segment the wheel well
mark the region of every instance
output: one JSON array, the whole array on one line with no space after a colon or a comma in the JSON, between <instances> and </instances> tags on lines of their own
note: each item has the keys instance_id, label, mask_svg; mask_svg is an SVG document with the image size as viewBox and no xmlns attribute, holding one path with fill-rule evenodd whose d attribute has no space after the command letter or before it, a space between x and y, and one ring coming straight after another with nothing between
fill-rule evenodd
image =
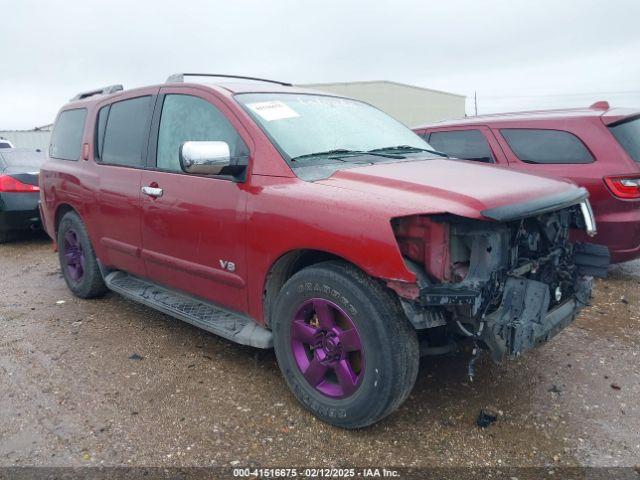
<instances>
[{"instance_id":1,"label":"wheel well","mask_svg":"<svg viewBox=\"0 0 640 480\"><path fill-rule=\"evenodd\" d=\"M55 235L57 235L58 229L59 224L64 215L70 211L73 211L77 213L77 212L74 208L67 204L62 204L58 206L58 207L55 214L54 225L54 229Z\"/></svg>"},{"instance_id":2,"label":"wheel well","mask_svg":"<svg viewBox=\"0 0 640 480\"><path fill-rule=\"evenodd\" d=\"M322 262L330 260L340 260L346 263L351 263L346 260L334 254L328 252L317 250L296 250L285 254L278 259L271 267L266 277L263 297L264 317L267 325L270 325L271 310L276 297L287 280L297 272L306 267Z\"/></svg>"}]
</instances>

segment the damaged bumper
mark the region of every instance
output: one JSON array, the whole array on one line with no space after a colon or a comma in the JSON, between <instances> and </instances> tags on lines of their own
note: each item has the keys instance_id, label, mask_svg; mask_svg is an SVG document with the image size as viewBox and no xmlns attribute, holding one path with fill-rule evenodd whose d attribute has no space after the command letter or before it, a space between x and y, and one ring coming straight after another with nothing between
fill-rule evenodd
<instances>
[{"instance_id":1,"label":"damaged bumper","mask_svg":"<svg viewBox=\"0 0 640 480\"><path fill-rule=\"evenodd\" d=\"M496 361L509 357L515 357L550 339L572 321L591 296L592 277L606 277L610 259L608 248L592 244L572 244L568 241L570 228L585 228L590 225L580 202L581 198L575 196L566 201L573 204L563 210L547 212L544 203L538 205L537 216L493 224L465 221L451 222L450 239L451 262L459 276L458 281L422 282L415 303L415 314L408 316L417 328L431 328L445 323L452 334L463 335L483 343L491 352ZM442 313L438 318L434 312Z\"/></svg>"},{"instance_id":2,"label":"damaged bumper","mask_svg":"<svg viewBox=\"0 0 640 480\"><path fill-rule=\"evenodd\" d=\"M575 318L581 307L587 305L587 300L590 296L592 281L590 277L582 277L578 282L575 295L549 310L550 296L548 286L544 283L523 279L509 278L507 282L501 306L496 311L484 318L480 338L488 347L495 361L499 361L505 357L516 357L538 345L546 342L571 323Z\"/></svg>"}]
</instances>

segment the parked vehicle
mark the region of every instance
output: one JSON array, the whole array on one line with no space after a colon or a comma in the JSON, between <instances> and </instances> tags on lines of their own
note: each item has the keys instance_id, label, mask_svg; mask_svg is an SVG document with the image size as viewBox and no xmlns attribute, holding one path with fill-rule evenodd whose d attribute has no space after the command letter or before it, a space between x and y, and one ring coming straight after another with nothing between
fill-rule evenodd
<instances>
[{"instance_id":1,"label":"parked vehicle","mask_svg":"<svg viewBox=\"0 0 640 480\"><path fill-rule=\"evenodd\" d=\"M40 229L40 219L38 207L39 197L38 175L39 169L45 158L44 153L28 149L7 148L0 150L0 243L5 242L14 231Z\"/></svg>"},{"instance_id":2,"label":"parked vehicle","mask_svg":"<svg viewBox=\"0 0 640 480\"><path fill-rule=\"evenodd\" d=\"M482 165L445 159L413 132L375 108L358 101L293 87L281 82L220 76L218 84L186 83L180 73L165 84L125 91L120 85L80 94L57 115L48 159L40 172L41 204L45 228L56 243L67 287L80 298L92 298L111 290L238 343L274 350L286 381L299 401L324 421L350 429L370 425L392 412L407 398L417 376L419 355L446 351L455 340L468 335L497 359L516 356L547 340L571 322L591 293L591 275L607 272L607 248L570 243L569 229L596 230L585 190L570 183Z\"/></svg>"},{"instance_id":3,"label":"parked vehicle","mask_svg":"<svg viewBox=\"0 0 640 480\"><path fill-rule=\"evenodd\" d=\"M8 140L4 138L0 137L0 149L13 148L14 148L13 144Z\"/></svg>"},{"instance_id":4,"label":"parked vehicle","mask_svg":"<svg viewBox=\"0 0 640 480\"><path fill-rule=\"evenodd\" d=\"M640 257L640 110L611 108L607 102L597 102L588 108L523 112L471 117L417 127L413 129L436 149L446 153L453 157L500 165L533 173L565 178L588 189L599 229L597 241L610 248L612 261L621 262ZM583 241L587 238L582 234L578 239Z\"/></svg>"}]
</instances>

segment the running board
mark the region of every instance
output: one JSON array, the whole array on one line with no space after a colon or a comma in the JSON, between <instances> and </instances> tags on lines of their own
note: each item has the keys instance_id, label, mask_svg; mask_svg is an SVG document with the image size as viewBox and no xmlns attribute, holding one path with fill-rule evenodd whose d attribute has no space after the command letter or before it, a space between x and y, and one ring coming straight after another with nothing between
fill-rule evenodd
<instances>
[{"instance_id":1,"label":"running board","mask_svg":"<svg viewBox=\"0 0 640 480\"><path fill-rule=\"evenodd\" d=\"M108 288L130 299L143 304L171 316L237 343L263 349L273 348L273 338L272 333L249 318L228 311L201 300L174 291L120 271L112 271L105 278L105 282Z\"/></svg>"}]
</instances>

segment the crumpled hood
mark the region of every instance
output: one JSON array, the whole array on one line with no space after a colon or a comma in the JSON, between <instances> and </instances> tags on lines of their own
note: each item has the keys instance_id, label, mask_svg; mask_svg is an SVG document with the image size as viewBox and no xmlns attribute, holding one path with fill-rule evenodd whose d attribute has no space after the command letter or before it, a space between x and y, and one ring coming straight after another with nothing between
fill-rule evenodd
<instances>
[{"instance_id":1,"label":"crumpled hood","mask_svg":"<svg viewBox=\"0 0 640 480\"><path fill-rule=\"evenodd\" d=\"M583 195L584 190L567 181L519 172L511 169L468 161L437 159L370 165L337 171L329 178L316 182L325 185L370 194L373 198L419 213L450 213L471 218L491 217L481 212L514 204L526 205L530 202L544 207L544 199L548 197L551 203L562 197L576 198ZM569 204L578 202L571 200Z\"/></svg>"}]
</instances>

